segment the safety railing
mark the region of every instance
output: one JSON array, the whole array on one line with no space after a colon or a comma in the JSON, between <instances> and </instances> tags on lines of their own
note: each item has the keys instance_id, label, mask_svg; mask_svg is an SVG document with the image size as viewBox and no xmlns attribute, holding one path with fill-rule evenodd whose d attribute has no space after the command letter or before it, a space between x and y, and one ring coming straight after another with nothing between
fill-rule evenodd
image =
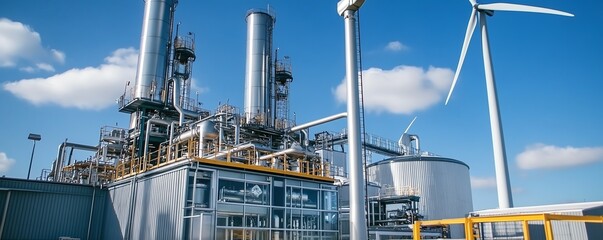
<instances>
[{"instance_id":1,"label":"safety railing","mask_svg":"<svg viewBox=\"0 0 603 240\"><path fill-rule=\"evenodd\" d=\"M117 163L115 169L115 180L121 179L155 169L170 164L184 160L202 161L205 163L214 163L227 166L253 168L257 170L262 170L269 171L273 170L282 173L291 173L300 176L310 176L330 178L330 165L326 162L321 162L316 159L305 159L303 154L284 154L267 159L260 158L274 152L252 148L243 149L236 151L231 151L235 146L226 147L222 152L227 152L227 154L219 155L219 152L212 152L206 147L200 151L198 141L194 138L170 145L160 145L158 149L147 154L146 157L135 157L133 150L128 158ZM199 156L199 152L205 152L204 156Z\"/></svg>"},{"instance_id":2,"label":"safety railing","mask_svg":"<svg viewBox=\"0 0 603 240\"><path fill-rule=\"evenodd\" d=\"M478 239L480 238L474 230L478 228L480 223L518 222L521 222L522 226L524 240L530 240L529 221L539 221L544 223L545 240L554 240L553 232L552 221L574 221L588 223L599 223L603 224L603 216L584 216L564 215L545 213L541 214L526 214L514 215L492 216L483 216L435 220L419 221L415 221L413 225L413 239L417 240L421 239L421 227L431 227L455 225L463 225L464 229L465 237L468 240Z\"/></svg>"}]
</instances>

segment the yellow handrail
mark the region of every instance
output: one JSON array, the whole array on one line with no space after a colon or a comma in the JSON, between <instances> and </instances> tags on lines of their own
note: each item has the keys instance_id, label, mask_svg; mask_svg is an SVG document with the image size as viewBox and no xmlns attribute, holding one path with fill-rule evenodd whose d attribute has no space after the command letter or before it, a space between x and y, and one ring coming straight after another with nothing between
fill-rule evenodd
<instances>
[{"instance_id":1,"label":"yellow handrail","mask_svg":"<svg viewBox=\"0 0 603 240\"><path fill-rule=\"evenodd\" d=\"M599 223L603 224L603 216L583 216L565 215L545 213L539 213L537 214L525 214L496 216L483 216L435 220L415 221L413 225L413 239L419 240L421 235L421 227L434 226L444 226L456 224L463 224L465 232L465 239L469 239L473 240L475 237L473 231L473 225L477 223L513 222L521 222L522 224L524 239L528 240L530 239L530 235L528 227L528 221L540 221L544 222L545 234L547 240L553 240L553 234L551 221L576 221L588 223Z\"/></svg>"}]
</instances>

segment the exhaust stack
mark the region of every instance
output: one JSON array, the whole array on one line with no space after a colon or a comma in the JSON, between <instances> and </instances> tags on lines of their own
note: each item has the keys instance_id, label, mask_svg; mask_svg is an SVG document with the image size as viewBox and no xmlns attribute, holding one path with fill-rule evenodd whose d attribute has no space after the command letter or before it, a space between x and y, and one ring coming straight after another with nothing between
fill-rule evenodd
<instances>
[{"instance_id":1,"label":"exhaust stack","mask_svg":"<svg viewBox=\"0 0 603 240\"><path fill-rule=\"evenodd\" d=\"M246 65L244 110L247 124L255 124L266 125L272 121L274 112L274 107L271 101L274 89L272 79L272 33L275 20L274 16L268 11L254 9L249 11L246 18L248 30L247 39Z\"/></svg>"},{"instance_id":2,"label":"exhaust stack","mask_svg":"<svg viewBox=\"0 0 603 240\"><path fill-rule=\"evenodd\" d=\"M134 93L134 99L144 99L162 103L167 99L163 99L166 91L165 82L168 61L169 49L169 44L172 27L172 22L177 0L146 0L141 37L140 51L136 76L136 81Z\"/></svg>"}]
</instances>

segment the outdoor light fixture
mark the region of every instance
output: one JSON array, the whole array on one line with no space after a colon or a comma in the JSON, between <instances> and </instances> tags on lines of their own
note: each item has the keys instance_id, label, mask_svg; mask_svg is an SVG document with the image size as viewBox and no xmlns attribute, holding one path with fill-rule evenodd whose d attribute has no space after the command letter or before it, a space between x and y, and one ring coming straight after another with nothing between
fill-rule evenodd
<instances>
[{"instance_id":1,"label":"outdoor light fixture","mask_svg":"<svg viewBox=\"0 0 603 240\"><path fill-rule=\"evenodd\" d=\"M28 139L33 141L33 146L32 150L31 155L28 172L27 178L29 181L30 176L31 168L33 160L36 143L36 141L40 141L41 139L41 135L38 134L34 134L30 133L28 137Z\"/></svg>"}]
</instances>

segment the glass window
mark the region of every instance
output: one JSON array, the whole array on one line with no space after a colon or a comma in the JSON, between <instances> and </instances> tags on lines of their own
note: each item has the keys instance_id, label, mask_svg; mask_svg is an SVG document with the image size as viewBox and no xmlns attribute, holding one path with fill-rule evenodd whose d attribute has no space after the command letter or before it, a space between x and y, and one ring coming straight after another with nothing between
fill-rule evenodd
<instances>
[{"instance_id":1,"label":"glass window","mask_svg":"<svg viewBox=\"0 0 603 240\"><path fill-rule=\"evenodd\" d=\"M329 191L323 191L323 203L321 208L325 210L338 210L338 205L337 192Z\"/></svg>"},{"instance_id":2,"label":"glass window","mask_svg":"<svg viewBox=\"0 0 603 240\"><path fill-rule=\"evenodd\" d=\"M245 239L244 236L245 230L241 229L231 229L227 228L225 229L219 228L217 229L216 230L216 239L237 239L237 240L241 239Z\"/></svg>"},{"instance_id":3,"label":"glass window","mask_svg":"<svg viewBox=\"0 0 603 240\"><path fill-rule=\"evenodd\" d=\"M319 184L318 183L310 182L302 182L302 186L312 188L319 188Z\"/></svg>"},{"instance_id":4,"label":"glass window","mask_svg":"<svg viewBox=\"0 0 603 240\"><path fill-rule=\"evenodd\" d=\"M280 208L273 208L272 213L273 211L272 224L272 228L284 228L285 226L285 219L284 214L285 210Z\"/></svg>"},{"instance_id":5,"label":"glass window","mask_svg":"<svg viewBox=\"0 0 603 240\"><path fill-rule=\"evenodd\" d=\"M274 231L273 229L272 234L272 235L270 239L273 240L284 240L285 238L284 233L285 232L281 230L277 231Z\"/></svg>"},{"instance_id":6,"label":"glass window","mask_svg":"<svg viewBox=\"0 0 603 240\"><path fill-rule=\"evenodd\" d=\"M194 177L189 177L189 184L187 196L187 206L191 206L194 201L194 208L208 208L212 206L210 206L211 186L211 179L207 178L197 178L195 181Z\"/></svg>"},{"instance_id":7,"label":"glass window","mask_svg":"<svg viewBox=\"0 0 603 240\"><path fill-rule=\"evenodd\" d=\"M278 180L274 180L273 183L273 195L272 204L274 206L284 206L285 200L284 183L282 179Z\"/></svg>"},{"instance_id":8,"label":"glass window","mask_svg":"<svg viewBox=\"0 0 603 240\"><path fill-rule=\"evenodd\" d=\"M244 174L242 173L233 172L225 171L220 171L219 174L220 177L226 177L236 179L244 179Z\"/></svg>"},{"instance_id":9,"label":"glass window","mask_svg":"<svg viewBox=\"0 0 603 240\"><path fill-rule=\"evenodd\" d=\"M334 240L338 239L338 233L336 232L323 232L323 236L322 239L325 240Z\"/></svg>"},{"instance_id":10,"label":"glass window","mask_svg":"<svg viewBox=\"0 0 603 240\"><path fill-rule=\"evenodd\" d=\"M241 238L241 239L258 240L266 240L270 239L269 236L269 231L267 230L246 230L245 233L246 234L245 238Z\"/></svg>"},{"instance_id":11,"label":"glass window","mask_svg":"<svg viewBox=\"0 0 603 240\"><path fill-rule=\"evenodd\" d=\"M243 227L243 206L241 205L221 204L217 204L217 226L228 226Z\"/></svg>"},{"instance_id":12,"label":"glass window","mask_svg":"<svg viewBox=\"0 0 603 240\"><path fill-rule=\"evenodd\" d=\"M301 190L300 188L292 187L288 187L286 199L287 206L289 207L293 207L300 208L302 207L301 202L302 204L302 195Z\"/></svg>"},{"instance_id":13,"label":"glass window","mask_svg":"<svg viewBox=\"0 0 603 240\"><path fill-rule=\"evenodd\" d=\"M236 181L223 179L220 178L218 188L218 202L234 202L243 203L245 195L245 186L243 182Z\"/></svg>"},{"instance_id":14,"label":"glass window","mask_svg":"<svg viewBox=\"0 0 603 240\"><path fill-rule=\"evenodd\" d=\"M268 182L269 179L270 178L264 175L247 174L246 175L246 180L249 180L263 182Z\"/></svg>"},{"instance_id":15,"label":"glass window","mask_svg":"<svg viewBox=\"0 0 603 240\"><path fill-rule=\"evenodd\" d=\"M269 223L268 207L245 206L245 226L247 227L262 228L267 228Z\"/></svg>"},{"instance_id":16,"label":"glass window","mask_svg":"<svg viewBox=\"0 0 603 240\"><path fill-rule=\"evenodd\" d=\"M303 208L317 209L318 207L319 198L318 197L319 195L317 190L307 189L303 189L302 192L302 198Z\"/></svg>"},{"instance_id":17,"label":"glass window","mask_svg":"<svg viewBox=\"0 0 603 240\"><path fill-rule=\"evenodd\" d=\"M286 228L291 229L299 229L301 226L301 210L297 209L287 209L286 220Z\"/></svg>"},{"instance_id":18,"label":"glass window","mask_svg":"<svg viewBox=\"0 0 603 240\"><path fill-rule=\"evenodd\" d=\"M336 212L322 212L323 230L338 230L338 213Z\"/></svg>"},{"instance_id":19,"label":"glass window","mask_svg":"<svg viewBox=\"0 0 603 240\"><path fill-rule=\"evenodd\" d=\"M248 203L255 204L268 205L270 200L269 197L270 196L269 189L270 189L268 184L251 183L247 183L246 185L245 194L245 202Z\"/></svg>"},{"instance_id":20,"label":"glass window","mask_svg":"<svg viewBox=\"0 0 603 240\"><path fill-rule=\"evenodd\" d=\"M304 210L303 213L301 224L301 228L304 229L316 230L320 229L320 213L317 211L312 211Z\"/></svg>"}]
</instances>

